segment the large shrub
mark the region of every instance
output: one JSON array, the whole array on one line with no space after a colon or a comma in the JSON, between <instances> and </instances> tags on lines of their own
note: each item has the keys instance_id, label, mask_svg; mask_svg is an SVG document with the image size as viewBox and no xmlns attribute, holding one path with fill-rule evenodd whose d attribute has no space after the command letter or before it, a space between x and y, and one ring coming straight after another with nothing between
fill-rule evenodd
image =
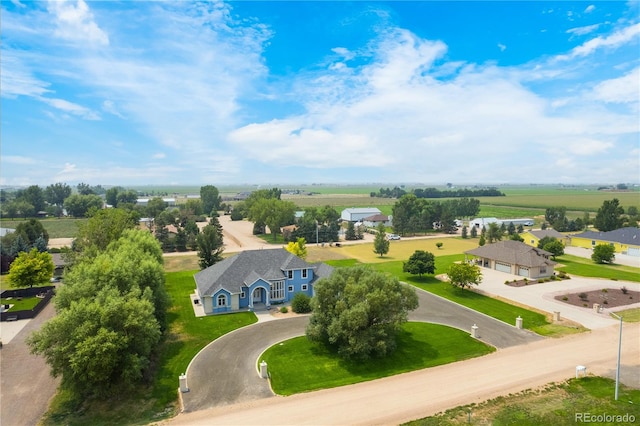
<instances>
[{"instance_id":1,"label":"large shrub","mask_svg":"<svg viewBox=\"0 0 640 426\"><path fill-rule=\"evenodd\" d=\"M303 293L297 293L294 297L292 301L292 308L293 312L298 313L308 313L312 311L311 304L311 298L307 295Z\"/></svg>"}]
</instances>

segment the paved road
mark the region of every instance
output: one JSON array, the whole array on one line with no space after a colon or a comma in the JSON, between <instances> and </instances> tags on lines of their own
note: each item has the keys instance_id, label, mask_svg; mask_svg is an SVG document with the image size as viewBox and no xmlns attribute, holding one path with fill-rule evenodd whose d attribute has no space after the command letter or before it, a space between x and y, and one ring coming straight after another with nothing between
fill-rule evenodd
<instances>
[{"instance_id":1,"label":"paved road","mask_svg":"<svg viewBox=\"0 0 640 426\"><path fill-rule=\"evenodd\" d=\"M183 394L184 411L195 411L220 406L266 398L273 396L267 381L260 378L256 364L259 355L267 348L283 340L302 335L308 321L308 315L294 318L259 323L237 330L218 339L210 344L195 357L187 370L187 382L190 392ZM478 324L480 339L491 345L501 348L542 340L540 336L525 330L519 330L514 327L474 311L418 289L420 307L410 315L410 320L438 323L470 331L473 324Z\"/></svg>"},{"instance_id":2,"label":"paved road","mask_svg":"<svg viewBox=\"0 0 640 426\"><path fill-rule=\"evenodd\" d=\"M0 425L5 426L17 426L36 425L47 409L49 401L56 391L60 380L50 377L50 369L43 358L31 354L25 342L26 338L34 331L40 328L43 323L54 316L55 310L51 302L35 318L29 321L19 333L0 349L0 398L1 402L0 417Z\"/></svg>"}]
</instances>

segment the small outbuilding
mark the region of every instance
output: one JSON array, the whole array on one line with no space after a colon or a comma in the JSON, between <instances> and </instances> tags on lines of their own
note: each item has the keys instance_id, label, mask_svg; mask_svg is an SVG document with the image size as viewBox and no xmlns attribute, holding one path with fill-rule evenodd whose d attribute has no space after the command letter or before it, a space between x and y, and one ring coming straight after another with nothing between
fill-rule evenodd
<instances>
[{"instance_id":1,"label":"small outbuilding","mask_svg":"<svg viewBox=\"0 0 640 426\"><path fill-rule=\"evenodd\" d=\"M370 216L381 215L382 213L378 208L372 207L367 207L365 208L348 208L343 210L341 214L341 219L345 221L352 222L359 222Z\"/></svg>"}]
</instances>

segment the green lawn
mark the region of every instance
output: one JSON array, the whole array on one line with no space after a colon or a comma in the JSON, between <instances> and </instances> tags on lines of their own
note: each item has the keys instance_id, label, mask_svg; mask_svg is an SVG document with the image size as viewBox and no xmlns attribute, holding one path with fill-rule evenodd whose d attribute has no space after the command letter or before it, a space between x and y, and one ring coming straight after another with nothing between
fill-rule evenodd
<instances>
[{"instance_id":1,"label":"green lawn","mask_svg":"<svg viewBox=\"0 0 640 426\"><path fill-rule=\"evenodd\" d=\"M624 322L640 322L640 308L633 308L622 311L615 312L617 313L615 314L621 317L622 317Z\"/></svg>"},{"instance_id":2,"label":"green lawn","mask_svg":"<svg viewBox=\"0 0 640 426\"><path fill-rule=\"evenodd\" d=\"M78 231L78 226L83 223L84 223L89 219L83 218L76 219L72 218L49 218L45 219L39 219L49 236L49 238L71 238L75 237ZM16 229L17 225L26 221L21 219L15 220L10 220L2 219L0 222L1 227Z\"/></svg>"},{"instance_id":3,"label":"green lawn","mask_svg":"<svg viewBox=\"0 0 640 426\"><path fill-rule=\"evenodd\" d=\"M267 362L271 377L272 388L277 394L286 395L362 382L480 356L493 352L494 348L470 337L469 333L446 326L424 323L406 323L398 337L398 349L391 355L384 358L365 361L346 361L324 346L312 343L304 336L285 341L268 349L259 360Z\"/></svg>"},{"instance_id":4,"label":"green lawn","mask_svg":"<svg viewBox=\"0 0 640 426\"><path fill-rule=\"evenodd\" d=\"M402 262L388 262L372 265L375 269L392 274L400 279L422 289L510 324L515 324L515 319L519 316L523 318L524 327L533 331L538 332L537 328L548 324L545 315L510 304L478 293L468 289L462 290L447 283L439 280L432 275L425 275L421 277L402 272ZM436 257L436 274L445 273L450 265L457 261L463 260L463 254Z\"/></svg>"},{"instance_id":5,"label":"green lawn","mask_svg":"<svg viewBox=\"0 0 640 426\"><path fill-rule=\"evenodd\" d=\"M474 425L503 425L536 426L545 425L566 426L586 423L595 425L636 424L640 418L640 390L621 385L619 389L619 398L616 402L614 398L615 381L607 378L590 376L585 378L574 379L558 384L550 384L540 389L523 391L519 393L497 398L477 404L471 404L450 409L440 414L406 423L410 426L450 426L468 424L469 418ZM580 412L584 418L586 412L594 416L603 415L622 416L627 415L627 420L603 422L592 421L586 422L576 421L576 415ZM631 415L635 419L629 422Z\"/></svg>"},{"instance_id":6,"label":"green lawn","mask_svg":"<svg viewBox=\"0 0 640 426\"><path fill-rule=\"evenodd\" d=\"M161 407L176 400L176 389L178 376L186 371L188 364L199 351L212 341L229 332L247 325L257 322L255 314L248 312L195 318L189 295L195 291L195 283L193 276L196 271L166 273L166 288L172 300L172 305L168 312L169 326L169 337L164 345L160 362L160 366L153 388L152 394L157 401L157 406Z\"/></svg>"},{"instance_id":7,"label":"green lawn","mask_svg":"<svg viewBox=\"0 0 640 426\"><path fill-rule=\"evenodd\" d=\"M617 280L640 282L640 268L617 264L595 264L592 260L581 257L566 254L555 259L560 265L555 270L566 272L570 274L587 277L602 278Z\"/></svg>"},{"instance_id":8,"label":"green lawn","mask_svg":"<svg viewBox=\"0 0 640 426\"><path fill-rule=\"evenodd\" d=\"M4 298L0 299L0 304L6 304L13 305L7 312L12 312L26 310L32 310L42 299L35 297L29 297L25 298L14 298L8 299Z\"/></svg>"}]
</instances>

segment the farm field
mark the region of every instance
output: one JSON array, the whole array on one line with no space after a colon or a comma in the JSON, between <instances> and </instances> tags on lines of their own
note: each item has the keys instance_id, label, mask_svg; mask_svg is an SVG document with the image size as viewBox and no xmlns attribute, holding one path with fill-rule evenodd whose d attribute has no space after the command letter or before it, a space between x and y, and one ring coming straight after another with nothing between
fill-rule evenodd
<instances>
[{"instance_id":1,"label":"farm field","mask_svg":"<svg viewBox=\"0 0 640 426\"><path fill-rule=\"evenodd\" d=\"M39 219L45 229L48 233L50 238L69 238L73 237L77 234L79 225L86 222L88 220L83 218L79 219L65 218L57 219L59 218L49 218L45 219ZM26 221L22 219L10 220L2 219L0 222L0 226L4 228L12 228L14 229L21 223Z\"/></svg>"}]
</instances>

